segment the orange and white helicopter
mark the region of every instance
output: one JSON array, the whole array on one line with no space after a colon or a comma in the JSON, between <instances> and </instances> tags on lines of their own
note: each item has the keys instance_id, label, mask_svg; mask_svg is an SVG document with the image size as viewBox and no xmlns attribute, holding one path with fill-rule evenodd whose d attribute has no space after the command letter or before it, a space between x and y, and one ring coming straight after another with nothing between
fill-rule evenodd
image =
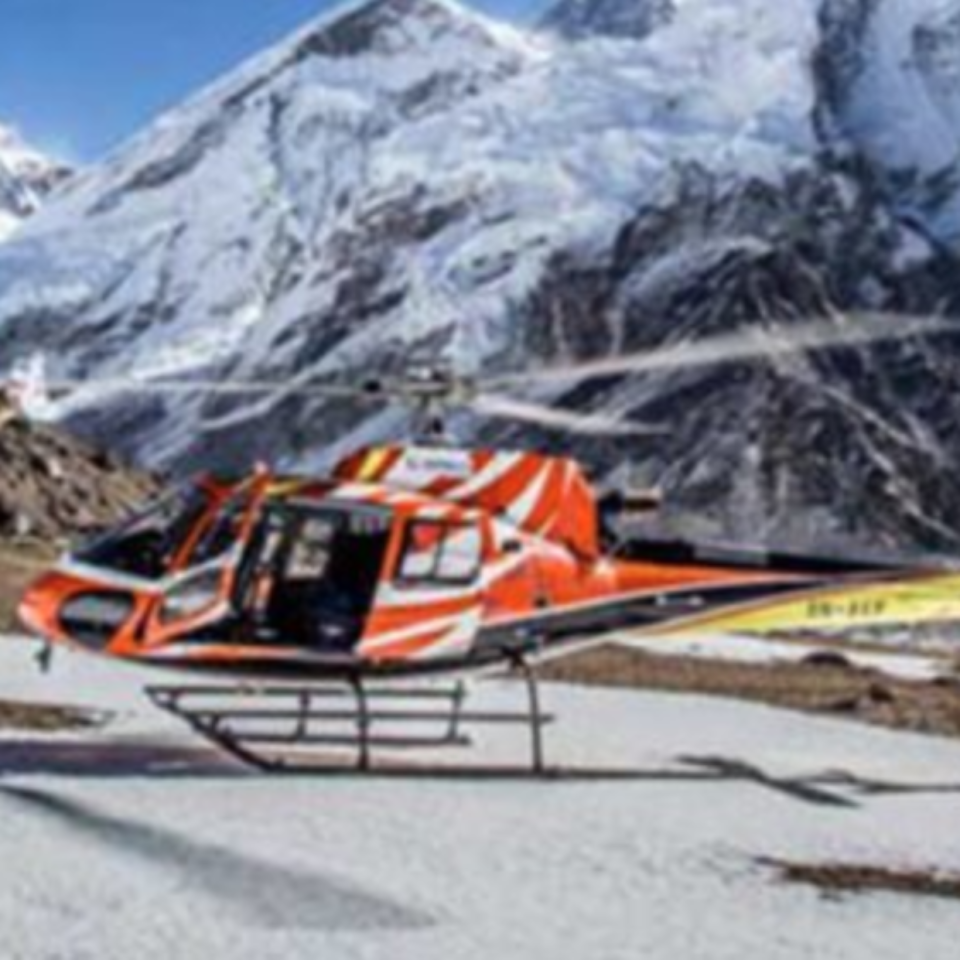
<instances>
[{"instance_id":1,"label":"orange and white helicopter","mask_svg":"<svg viewBox=\"0 0 960 960\"><path fill-rule=\"evenodd\" d=\"M178 488L116 528L75 548L26 592L20 607L20 619L31 633L48 641L139 663L248 678L296 681L301 695L323 681L342 679L363 693L366 681L516 664L624 629L663 633L734 630L755 633L960 617L958 574L625 538L620 522L633 511L656 509L656 495L616 491L600 496L575 460L529 452L461 449L446 442L440 425L449 406L564 429L632 435L649 432L642 426L510 399L503 392L533 383L551 384L751 358L937 333L940 324L902 321L897 324L813 324L712 339L659 352L471 382L435 372L397 382L379 381L356 388L314 381L293 385L122 380L97 383L100 390L208 391L346 397L378 403L402 399L416 406L426 426L418 443L364 448L347 457L326 478L278 476L263 467L240 479L204 477ZM158 703L187 717L199 731L235 749L241 738L223 733L231 711L190 711L183 706L189 688L159 688ZM81 389L84 382L63 380L47 385L52 393ZM364 694L361 728L372 722Z\"/></svg>"}]
</instances>

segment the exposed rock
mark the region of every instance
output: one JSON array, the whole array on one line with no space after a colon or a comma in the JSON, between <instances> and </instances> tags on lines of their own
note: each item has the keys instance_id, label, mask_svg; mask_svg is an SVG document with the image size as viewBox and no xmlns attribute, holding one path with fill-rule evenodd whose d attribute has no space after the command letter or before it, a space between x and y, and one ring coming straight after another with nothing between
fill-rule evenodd
<instances>
[{"instance_id":1,"label":"exposed rock","mask_svg":"<svg viewBox=\"0 0 960 960\"><path fill-rule=\"evenodd\" d=\"M520 369L679 342L722 331L844 315L864 324L874 312L960 317L960 180L956 178L960 91L952 65L960 62L960 0L696 0L564 3L547 20L574 24L578 42L517 31L440 0L380 0L316 22L161 119L111 161L79 178L0 251L0 352L6 364L39 350L47 354L54 375L270 378L279 383L275 395L251 400L82 391L60 408L72 425L142 463L184 472L203 467L237 469L265 459L284 467L319 468L339 449L399 431L405 421L351 403L293 400L281 389L294 375L349 380L404 369L412 357L447 360L467 372ZM629 468L642 484L665 489L670 528L702 536L776 542L811 549L956 550L960 545L956 466L960 459L960 338L942 338L590 383L551 399L576 408L610 412L669 427L668 436L627 445L471 424L466 436L551 447L584 456L600 476Z\"/></svg>"},{"instance_id":2,"label":"exposed rock","mask_svg":"<svg viewBox=\"0 0 960 960\"><path fill-rule=\"evenodd\" d=\"M676 11L676 0L562 0L546 12L541 22L544 28L570 39L580 39L598 36L643 39L671 21Z\"/></svg>"},{"instance_id":3,"label":"exposed rock","mask_svg":"<svg viewBox=\"0 0 960 960\"><path fill-rule=\"evenodd\" d=\"M144 500L156 494L158 483L147 475L127 468L115 459L66 436L60 431L15 420L0 428L0 538L56 540L91 531L116 522Z\"/></svg>"}]
</instances>

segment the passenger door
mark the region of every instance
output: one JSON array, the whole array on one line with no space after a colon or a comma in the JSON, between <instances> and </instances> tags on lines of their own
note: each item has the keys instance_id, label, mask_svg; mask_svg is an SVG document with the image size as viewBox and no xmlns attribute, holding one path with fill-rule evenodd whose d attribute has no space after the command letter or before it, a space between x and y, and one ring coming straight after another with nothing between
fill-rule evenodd
<instances>
[{"instance_id":1,"label":"passenger door","mask_svg":"<svg viewBox=\"0 0 960 960\"><path fill-rule=\"evenodd\" d=\"M481 525L475 518L451 520L415 519L406 521L391 581L380 588L374 612L360 648L363 657L376 661L419 661L467 655L473 646L481 618L481 583L484 549Z\"/></svg>"},{"instance_id":2,"label":"passenger door","mask_svg":"<svg viewBox=\"0 0 960 960\"><path fill-rule=\"evenodd\" d=\"M158 645L229 619L235 611L233 601L239 568L255 531L260 510L270 482L270 477L258 475L230 495L213 515L192 549L188 567L183 572L169 578L165 583L149 621L146 639L146 646Z\"/></svg>"}]
</instances>

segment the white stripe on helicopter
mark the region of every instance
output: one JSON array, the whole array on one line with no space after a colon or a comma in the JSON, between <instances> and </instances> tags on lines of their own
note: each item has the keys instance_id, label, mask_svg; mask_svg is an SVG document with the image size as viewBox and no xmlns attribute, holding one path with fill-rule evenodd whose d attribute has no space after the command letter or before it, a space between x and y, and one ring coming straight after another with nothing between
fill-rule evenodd
<instances>
[{"instance_id":1,"label":"white stripe on helicopter","mask_svg":"<svg viewBox=\"0 0 960 960\"><path fill-rule=\"evenodd\" d=\"M519 527L524 527L539 507L541 499L554 468L551 464L546 464L532 480L525 490L505 511L506 516Z\"/></svg>"},{"instance_id":2,"label":"white stripe on helicopter","mask_svg":"<svg viewBox=\"0 0 960 960\"><path fill-rule=\"evenodd\" d=\"M408 640L440 630L448 630L457 626L469 611L469 609L453 614L449 614L436 619L423 621L362 641L359 648L359 652L365 654Z\"/></svg>"},{"instance_id":3,"label":"white stripe on helicopter","mask_svg":"<svg viewBox=\"0 0 960 960\"><path fill-rule=\"evenodd\" d=\"M448 492L445 497L458 501L471 498L499 481L518 465L525 455L521 453L497 454L493 461L470 480Z\"/></svg>"}]
</instances>

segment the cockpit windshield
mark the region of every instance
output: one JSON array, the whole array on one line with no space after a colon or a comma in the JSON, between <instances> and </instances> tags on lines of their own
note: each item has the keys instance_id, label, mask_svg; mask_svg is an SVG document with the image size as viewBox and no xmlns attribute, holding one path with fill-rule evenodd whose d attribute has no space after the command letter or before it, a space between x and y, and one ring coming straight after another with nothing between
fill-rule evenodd
<instances>
[{"instance_id":1,"label":"cockpit windshield","mask_svg":"<svg viewBox=\"0 0 960 960\"><path fill-rule=\"evenodd\" d=\"M74 557L81 562L126 574L151 579L158 579L166 575L172 561L210 505L210 496L194 483L182 486L143 509L116 528L81 545L73 551Z\"/></svg>"}]
</instances>

